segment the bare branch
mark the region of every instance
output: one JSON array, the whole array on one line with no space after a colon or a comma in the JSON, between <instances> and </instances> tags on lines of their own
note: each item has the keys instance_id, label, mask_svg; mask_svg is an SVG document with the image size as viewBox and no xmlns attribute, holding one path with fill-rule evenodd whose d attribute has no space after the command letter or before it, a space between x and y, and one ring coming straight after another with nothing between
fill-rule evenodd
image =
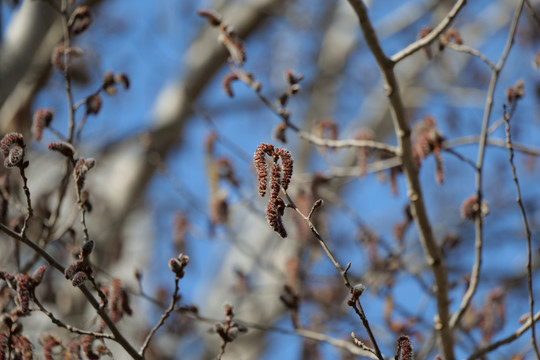
<instances>
[{"instance_id":1,"label":"bare branch","mask_svg":"<svg viewBox=\"0 0 540 360\"><path fill-rule=\"evenodd\" d=\"M453 336L448 324L449 316L448 281L447 274L441 250L436 242L427 214L418 175L418 170L413 155L410 136L411 134L402 100L398 83L393 70L396 61L387 58L382 49L367 13L367 9L361 0L348 0L357 15L367 43L376 60L385 83L385 91L391 105L391 113L398 142L399 154L407 182L409 200L412 214L419 232L420 240L424 249L425 255L435 277L435 292L438 316L436 320L435 327L438 333L438 340L443 358L447 360L454 360ZM460 0L446 19L436 28L441 30L446 27L466 2ZM429 39L419 45L412 45L395 59L400 59L417 50L429 43Z\"/></svg>"},{"instance_id":2,"label":"bare branch","mask_svg":"<svg viewBox=\"0 0 540 360\"><path fill-rule=\"evenodd\" d=\"M505 47L497 64L496 68L492 72L487 94L479 144L479 148L476 169L476 182L477 200L478 204L482 204L482 174L489 127L489 122L491 115L494 94L500 71L502 70L512 46L516 32L518 23L523 7L523 0L518 3L510 29ZM479 211L475 220L475 261L472 269L470 282L468 288L465 293L459 308L452 316L450 320L450 327L453 328L458 324L476 291L480 276L480 272L482 261L483 235L483 217Z\"/></svg>"},{"instance_id":3,"label":"bare branch","mask_svg":"<svg viewBox=\"0 0 540 360\"><path fill-rule=\"evenodd\" d=\"M390 59L394 64L399 62L417 51L430 44L438 38L446 29L450 25L454 19L465 5L468 0L458 0L453 7L446 16L429 34L422 38L409 45L404 49L391 56Z\"/></svg>"}]
</instances>

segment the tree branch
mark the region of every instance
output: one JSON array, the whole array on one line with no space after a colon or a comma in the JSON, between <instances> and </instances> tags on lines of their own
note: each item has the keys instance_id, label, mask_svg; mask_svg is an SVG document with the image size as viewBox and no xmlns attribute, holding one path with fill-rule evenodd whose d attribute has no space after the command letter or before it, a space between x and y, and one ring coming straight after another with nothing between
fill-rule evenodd
<instances>
[{"instance_id":1,"label":"tree branch","mask_svg":"<svg viewBox=\"0 0 540 360\"><path fill-rule=\"evenodd\" d=\"M361 0L349 0L359 19L360 25L367 43L376 60L385 84L385 91L390 103L390 110L397 138L400 156L407 183L409 201L412 215L418 229L420 239L427 259L435 278L435 293L437 304L437 311L438 315L435 324L441 354L445 360L451 360L455 358L453 346L453 335L448 325L450 316L449 312L448 283L447 274L440 248L436 242L427 214L418 175L418 170L413 155L411 141L411 132L406 118L406 114L393 68L396 61L385 56L367 13L367 9ZM466 1L459 1L444 21L437 27L441 32L450 22L464 5ZM405 49L396 59L401 59L425 45L424 43L418 42ZM428 37L426 44L430 42Z\"/></svg>"}]
</instances>

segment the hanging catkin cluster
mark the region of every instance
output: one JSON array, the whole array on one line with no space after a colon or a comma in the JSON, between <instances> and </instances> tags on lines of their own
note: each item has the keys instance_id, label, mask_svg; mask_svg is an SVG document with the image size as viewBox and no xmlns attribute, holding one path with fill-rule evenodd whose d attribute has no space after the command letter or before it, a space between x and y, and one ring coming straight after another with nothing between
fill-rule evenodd
<instances>
[{"instance_id":1,"label":"hanging catkin cluster","mask_svg":"<svg viewBox=\"0 0 540 360\"><path fill-rule=\"evenodd\" d=\"M257 172L259 196L264 197L268 188L268 176L270 172L270 200L267 206L266 214L269 225L284 239L287 235L281 217L284 215L285 203L279 196L280 188L287 189L292 177L293 167L293 160L289 151L281 148L276 148L272 145L263 143L258 146L254 155L254 161ZM267 162L266 155L272 159L272 165L271 172Z\"/></svg>"}]
</instances>

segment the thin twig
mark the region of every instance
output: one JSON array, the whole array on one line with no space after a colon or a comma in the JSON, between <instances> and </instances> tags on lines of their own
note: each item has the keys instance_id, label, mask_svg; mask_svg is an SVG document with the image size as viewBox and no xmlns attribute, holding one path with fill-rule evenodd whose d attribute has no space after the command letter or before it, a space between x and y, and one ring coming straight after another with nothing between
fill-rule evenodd
<instances>
[{"instance_id":1,"label":"thin twig","mask_svg":"<svg viewBox=\"0 0 540 360\"><path fill-rule=\"evenodd\" d=\"M60 320L54 316L54 314L47 310L40 302L33 293L33 301L38 307L40 311L50 318L53 323L59 327L66 329L73 333L84 335L90 335L96 338L103 338L113 340L115 340L114 336L111 334L104 333L84 330L65 323Z\"/></svg>"},{"instance_id":2,"label":"thin twig","mask_svg":"<svg viewBox=\"0 0 540 360\"><path fill-rule=\"evenodd\" d=\"M315 145L331 148L336 148L363 147L387 151L392 154L397 154L397 147L371 140L349 139L337 140L325 139L308 132L302 130L297 126L290 122L290 114L287 109L278 107L267 98L258 90L254 89L255 92L260 100L277 115L279 116L287 127L297 133L299 137ZM253 80L245 76L240 76L238 78L252 88ZM233 68L237 73L242 74L246 71L242 68Z\"/></svg>"},{"instance_id":3,"label":"thin twig","mask_svg":"<svg viewBox=\"0 0 540 360\"><path fill-rule=\"evenodd\" d=\"M517 339L527 331L532 324L530 316L526 323L523 325L513 333L505 338L497 341L483 348L478 350L467 358L466 360L471 360L479 358L484 358L486 354L495 350L504 345L511 343ZM534 317L534 324L540 320L540 313L538 311Z\"/></svg>"},{"instance_id":4,"label":"thin twig","mask_svg":"<svg viewBox=\"0 0 540 360\"><path fill-rule=\"evenodd\" d=\"M144 342L139 351L139 353L144 359L144 354L149 345L152 338L157 331L164 323L174 309L176 304L180 298L178 294L179 290L179 277L175 277L175 288L171 298L171 301L168 307L162 315L160 319L156 325L155 325L147 336Z\"/></svg>"},{"instance_id":5,"label":"thin twig","mask_svg":"<svg viewBox=\"0 0 540 360\"><path fill-rule=\"evenodd\" d=\"M530 2L530 0L525 0L525 2L527 9L529 12L529 13L534 20L535 24L540 28L540 17L536 13L533 7Z\"/></svg>"},{"instance_id":6,"label":"thin twig","mask_svg":"<svg viewBox=\"0 0 540 360\"><path fill-rule=\"evenodd\" d=\"M463 137L446 141L442 144L442 148L446 150L452 148L465 145L476 144L480 142L480 137L476 136L467 136ZM513 150L529 155L534 156L540 156L540 148L533 147L530 145L521 144L517 143L513 143ZM506 144L504 139L492 138L486 140L486 145L495 147L506 148Z\"/></svg>"},{"instance_id":7,"label":"thin twig","mask_svg":"<svg viewBox=\"0 0 540 360\"><path fill-rule=\"evenodd\" d=\"M428 34L424 37L407 46L406 48L398 52L390 57L390 60L395 64L419 50L435 41L446 29L451 23L465 5L468 0L458 0L443 20Z\"/></svg>"},{"instance_id":8,"label":"thin twig","mask_svg":"<svg viewBox=\"0 0 540 360\"><path fill-rule=\"evenodd\" d=\"M283 188L282 190L287 199L287 206L296 211L307 223L311 231L315 236L329 259L340 274L346 286L353 295L354 289L350 282L347 273L350 265L350 262L344 270L314 225L311 219L314 213L314 211L322 205L322 200L320 199L315 202L312 207L308 216L304 215L300 209L295 204L287 192ZM355 298L351 305L359 316L373 344L376 356L379 360L383 360L384 358L378 346L370 326L358 298Z\"/></svg>"},{"instance_id":9,"label":"thin twig","mask_svg":"<svg viewBox=\"0 0 540 360\"><path fill-rule=\"evenodd\" d=\"M496 67L492 72L487 94L481 132L479 140L479 148L476 166L476 184L477 200L478 204L482 204L482 187L483 173L482 173L485 156L489 126L489 122L492 110L494 94L500 73L505 63L513 44L519 20L523 7L523 0L521 0L517 6L509 32L506 44ZM467 309L477 289L480 277L480 273L482 262L483 234L483 218L481 212L478 212L475 219L475 260L472 269L469 285L463 297L459 308L452 316L450 320L450 326L452 329L456 327Z\"/></svg>"},{"instance_id":10,"label":"thin twig","mask_svg":"<svg viewBox=\"0 0 540 360\"><path fill-rule=\"evenodd\" d=\"M33 215L33 210L32 206L31 201L30 191L28 187L28 180L25 174L25 170L24 165L21 165L20 167L19 165L20 175L23 180L23 188L25 195L27 203L27 213L25 217L23 226L22 231L21 231L23 235L26 234L27 226L28 228L28 223L31 218Z\"/></svg>"},{"instance_id":11,"label":"thin twig","mask_svg":"<svg viewBox=\"0 0 540 360\"><path fill-rule=\"evenodd\" d=\"M530 318L534 318L534 300L532 278L533 278L532 269L532 265L531 232L525 208L522 199L520 187L516 169L514 162L514 152L512 146L510 128L510 119L517 102L515 100L509 113L505 112L504 116L505 122L506 140L509 153L509 162L511 167L513 180L515 184L516 192L516 201L519 207L521 214L525 231L527 247L527 279L529 302L529 308ZM536 338L535 324L533 323L531 327L531 339L535 353L536 353L537 359L540 359L540 354Z\"/></svg>"},{"instance_id":12,"label":"thin twig","mask_svg":"<svg viewBox=\"0 0 540 360\"><path fill-rule=\"evenodd\" d=\"M458 44L451 42L447 42L449 43L445 45L447 47L458 52L464 53L477 57L490 67L492 71L495 70L496 66L484 55L478 50L476 49L463 44Z\"/></svg>"}]
</instances>

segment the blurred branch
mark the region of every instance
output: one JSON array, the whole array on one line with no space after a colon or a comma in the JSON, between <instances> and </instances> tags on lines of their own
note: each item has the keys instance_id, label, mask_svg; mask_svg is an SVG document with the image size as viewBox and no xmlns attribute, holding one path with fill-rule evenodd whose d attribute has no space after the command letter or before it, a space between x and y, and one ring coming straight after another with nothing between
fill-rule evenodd
<instances>
[{"instance_id":1,"label":"blurred branch","mask_svg":"<svg viewBox=\"0 0 540 360\"><path fill-rule=\"evenodd\" d=\"M422 38L407 46L406 48L391 56L389 60L394 64L395 64L419 50L435 41L446 29L451 23L465 5L468 0L458 0L450 11L447 15L429 34Z\"/></svg>"},{"instance_id":2,"label":"blurred branch","mask_svg":"<svg viewBox=\"0 0 540 360\"><path fill-rule=\"evenodd\" d=\"M143 359L124 336L121 333L105 311L84 284L78 287L91 305L109 328L114 336L114 340L119 344L135 359L141 360ZM52 256L48 252L26 236L18 234L2 223L0 223L0 231L30 247L51 265L64 275L66 269Z\"/></svg>"},{"instance_id":3,"label":"blurred branch","mask_svg":"<svg viewBox=\"0 0 540 360\"><path fill-rule=\"evenodd\" d=\"M519 207L524 226L527 248L527 262L526 266L527 270L527 282L529 301L529 307L530 319L534 318L534 303L533 286L532 282L533 278L532 267L532 255L531 232L525 208L522 199L520 187L516 169L514 162L514 153L512 145L510 130L510 120L514 112L518 100L515 98L508 113L505 109L504 115L507 147L509 152L509 162L511 167L513 180L515 184L516 192L516 201ZM532 321L531 328L531 340L537 359L540 359L540 354L536 338L535 323Z\"/></svg>"},{"instance_id":4,"label":"blurred branch","mask_svg":"<svg viewBox=\"0 0 540 360\"><path fill-rule=\"evenodd\" d=\"M536 25L540 28L540 17L536 13L533 7L530 2L530 0L525 0L525 2L527 9L528 10Z\"/></svg>"},{"instance_id":5,"label":"blurred branch","mask_svg":"<svg viewBox=\"0 0 540 360\"><path fill-rule=\"evenodd\" d=\"M419 232L420 240L424 249L428 264L430 265L435 278L435 292L437 303L437 310L438 316L435 322L435 327L438 333L438 341L442 357L446 360L454 360L453 336L449 324L448 278L441 251L437 244L428 218L418 177L418 170L413 155L410 137L411 133L393 67L396 62L430 42L428 38L425 43L412 44L393 60L385 56L367 13L367 9L361 0L348 0L357 15L367 43L379 67L385 83L385 92L390 102L392 118L398 142L399 153L407 182L409 200L411 212ZM465 1L459 1L444 21L437 27L438 31L442 32L465 3Z\"/></svg>"},{"instance_id":6,"label":"blurred branch","mask_svg":"<svg viewBox=\"0 0 540 360\"><path fill-rule=\"evenodd\" d=\"M517 339L527 331L532 325L531 318L529 317L526 323L510 335L483 348L470 355L466 360L471 360L479 358L484 358L486 354L495 350L504 345L512 343L513 341ZM540 312L537 312L534 318L534 322L540 321Z\"/></svg>"},{"instance_id":7,"label":"blurred branch","mask_svg":"<svg viewBox=\"0 0 540 360\"><path fill-rule=\"evenodd\" d=\"M505 63L513 44L519 20L523 7L523 0L521 0L517 6L508 35L507 42L495 69L492 72L487 94L480 138L478 155L476 169L476 181L477 203L479 207L482 202L482 174L488 135L489 126L489 122L491 115L494 94L499 75ZM459 308L452 316L450 323L450 328L455 328L468 307L476 291L479 281L482 262L483 234L483 217L480 211L476 214L475 221L475 259L471 273L471 279L468 287L463 297Z\"/></svg>"},{"instance_id":8,"label":"blurred branch","mask_svg":"<svg viewBox=\"0 0 540 360\"><path fill-rule=\"evenodd\" d=\"M477 57L485 63L490 67L492 71L495 70L495 65L484 55L478 50L469 46L461 44L457 44L453 42L449 42L444 46L456 51Z\"/></svg>"}]
</instances>

